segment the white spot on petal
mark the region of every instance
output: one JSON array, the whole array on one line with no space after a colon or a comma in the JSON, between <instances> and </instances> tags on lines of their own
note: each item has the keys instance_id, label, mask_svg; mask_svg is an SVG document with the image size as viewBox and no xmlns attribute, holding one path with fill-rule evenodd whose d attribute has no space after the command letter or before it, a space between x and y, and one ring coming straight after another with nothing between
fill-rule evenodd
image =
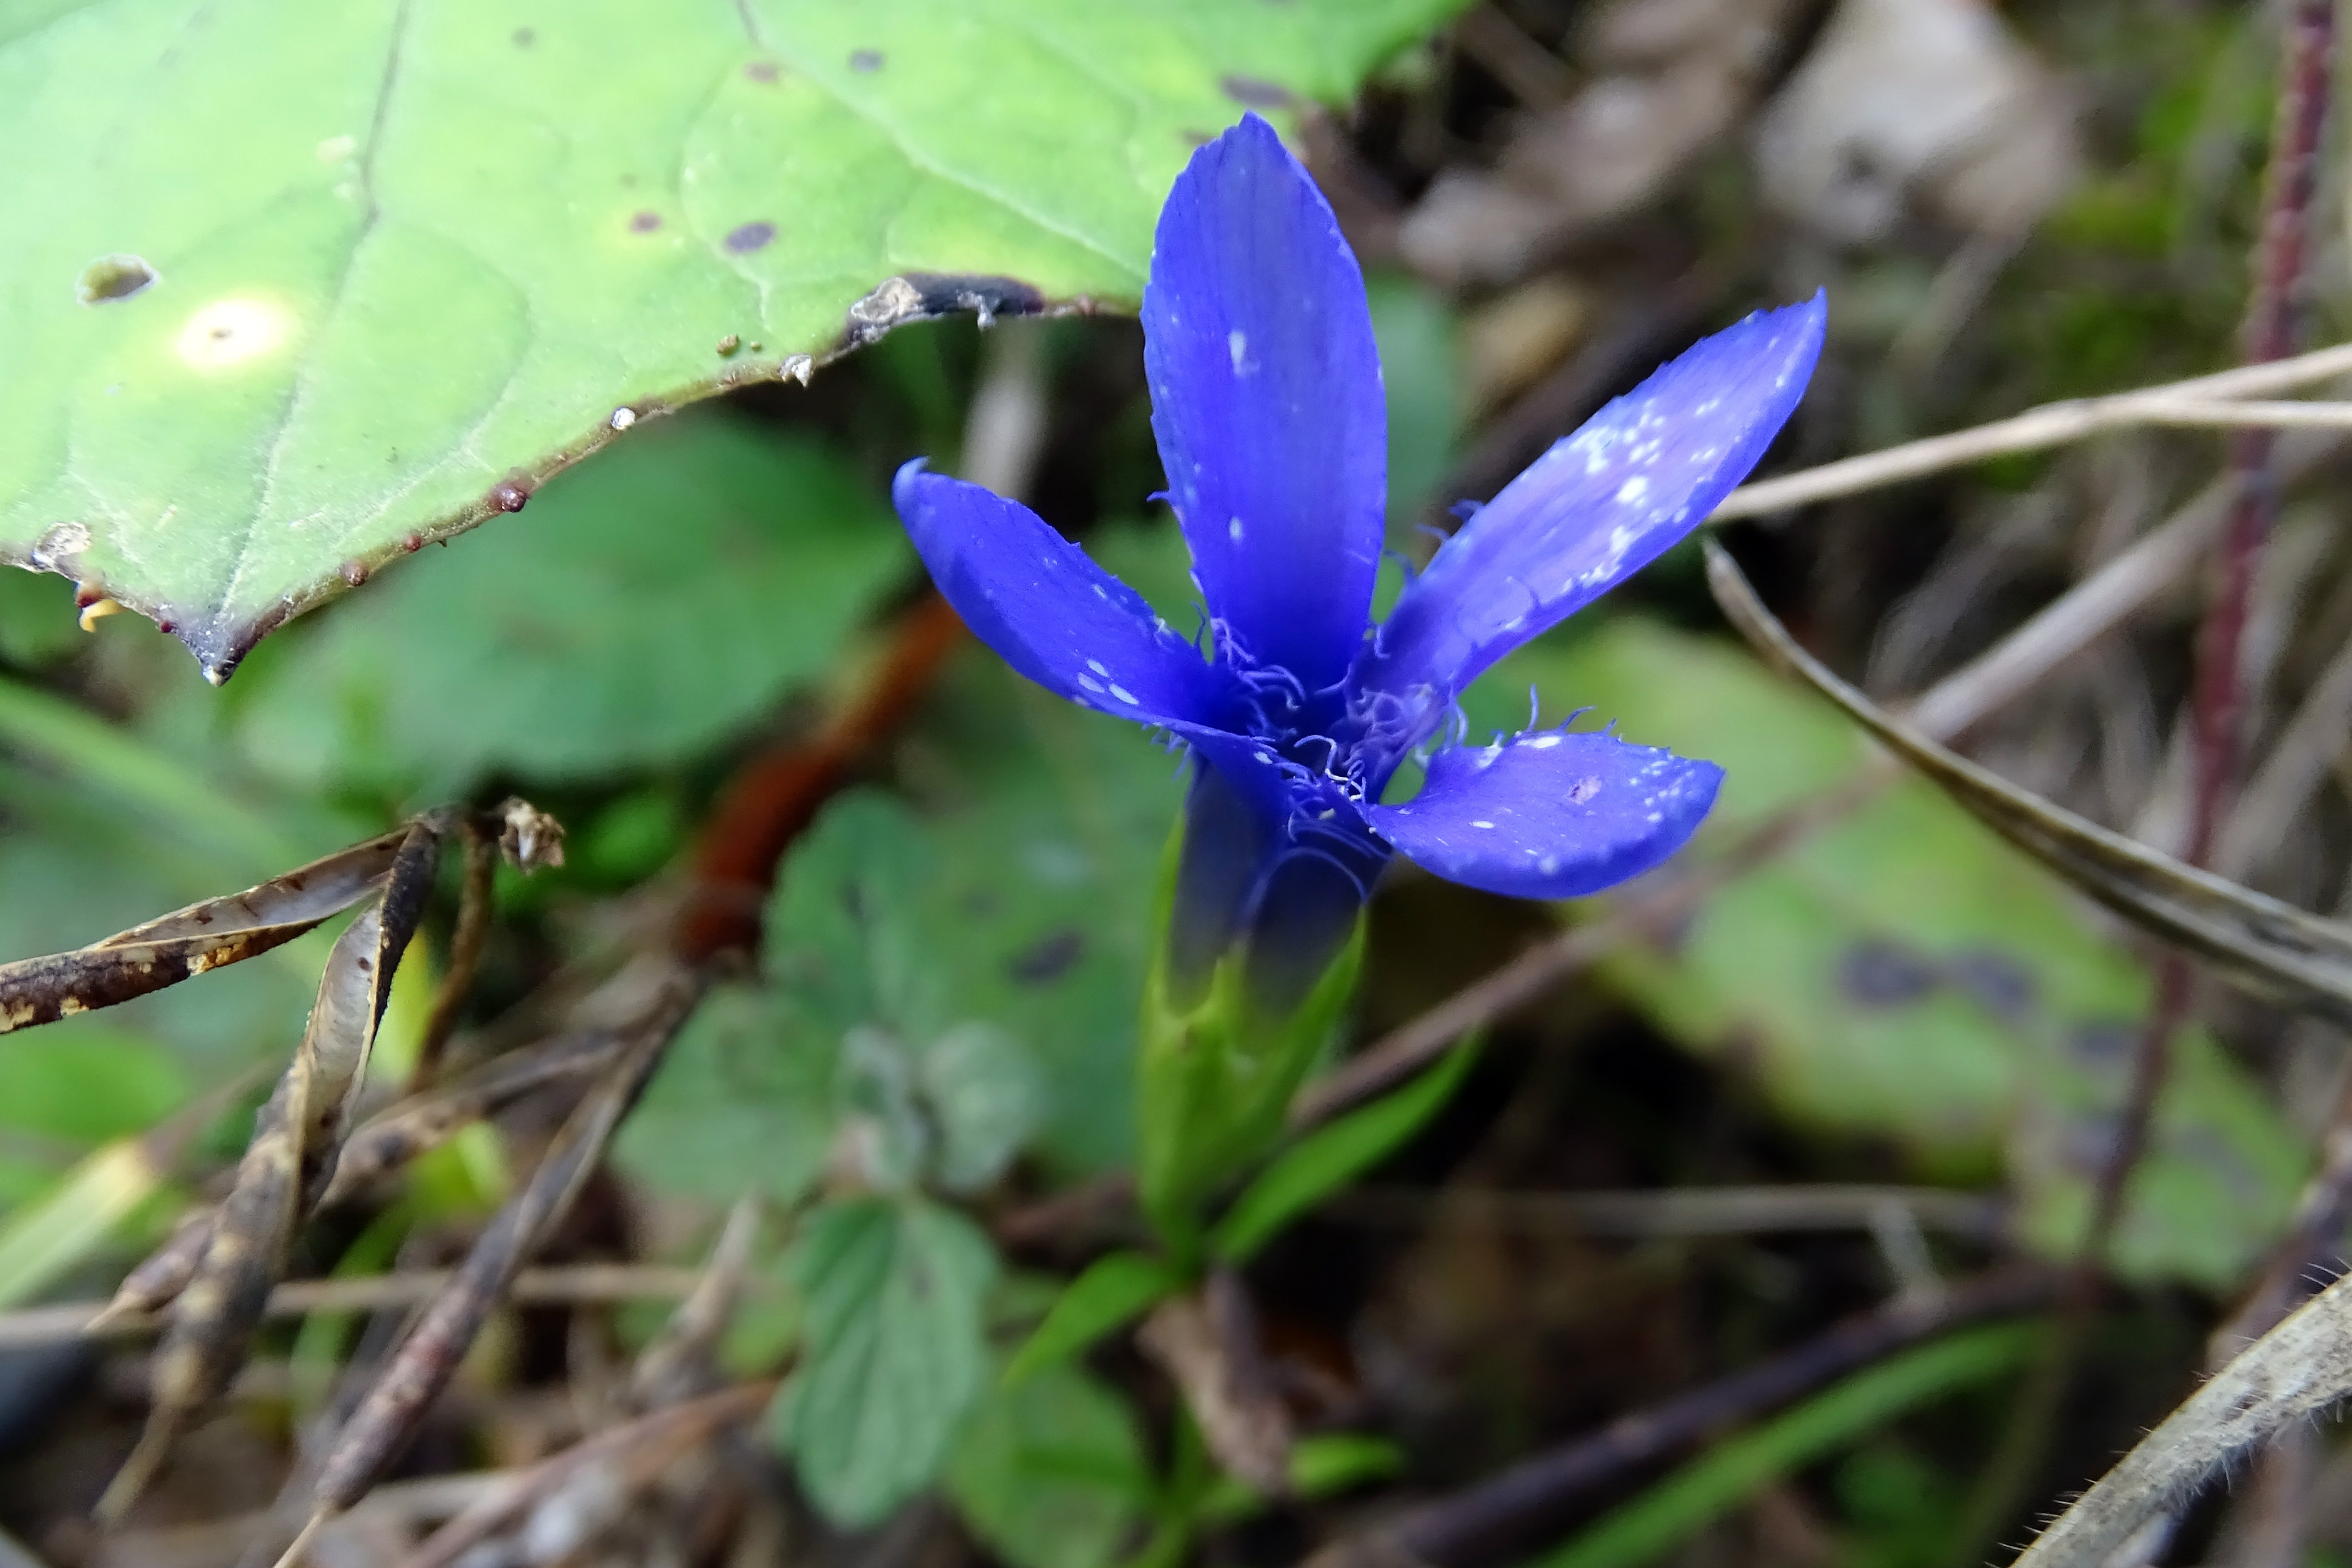
<instances>
[{"instance_id":1,"label":"white spot on petal","mask_svg":"<svg viewBox=\"0 0 2352 1568\"><path fill-rule=\"evenodd\" d=\"M1249 358L1246 334L1239 329L1234 329L1227 334L1227 346L1234 373L1238 377L1245 378L1254 374L1257 368L1256 362Z\"/></svg>"},{"instance_id":2,"label":"white spot on petal","mask_svg":"<svg viewBox=\"0 0 2352 1568\"><path fill-rule=\"evenodd\" d=\"M1122 686L1114 684L1109 687L1110 695L1119 701L1129 706L1137 706L1138 700L1132 693Z\"/></svg>"},{"instance_id":3,"label":"white spot on petal","mask_svg":"<svg viewBox=\"0 0 2352 1568\"><path fill-rule=\"evenodd\" d=\"M1241 543L1244 536L1244 526L1241 518L1234 517L1230 520L1227 531L1230 540L1236 544Z\"/></svg>"}]
</instances>

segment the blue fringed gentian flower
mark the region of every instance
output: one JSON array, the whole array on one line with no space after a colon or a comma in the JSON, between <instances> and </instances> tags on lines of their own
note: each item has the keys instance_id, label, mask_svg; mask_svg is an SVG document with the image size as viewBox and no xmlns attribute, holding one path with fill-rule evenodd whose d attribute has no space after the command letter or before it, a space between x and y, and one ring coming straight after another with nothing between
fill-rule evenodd
<instances>
[{"instance_id":1,"label":"blue fringed gentian flower","mask_svg":"<svg viewBox=\"0 0 2352 1568\"><path fill-rule=\"evenodd\" d=\"M1451 880L1503 894L1553 900L1594 893L1654 867L1685 843L1714 802L1720 769L1595 731L1535 730L1490 746L1437 750L1418 795L1398 804L1382 799L1401 762L1446 730L1460 694L1483 670L1639 570L1696 527L1759 458L1802 394L1822 337L1822 300L1759 314L1698 344L1559 443L1465 521L1376 626L1369 620L1384 535L1386 419L1381 370L1360 273L1323 197L1267 123L1252 115L1196 152L1161 212L1142 313L1154 431L1210 621L1207 654L1158 620L1141 599L1023 506L909 463L896 477L895 504L939 587L976 633L1027 678L1074 701L1166 731L1196 758L1146 1023L1145 1188L1151 1188L1153 1007L1189 1051L1210 1017L1239 1054L1193 1088L1211 1098L1262 1100L1278 1112L1314 1047L1234 1040L1282 1035L1294 1014L1327 1024L1352 984L1363 901L1392 852Z\"/></svg>"}]
</instances>

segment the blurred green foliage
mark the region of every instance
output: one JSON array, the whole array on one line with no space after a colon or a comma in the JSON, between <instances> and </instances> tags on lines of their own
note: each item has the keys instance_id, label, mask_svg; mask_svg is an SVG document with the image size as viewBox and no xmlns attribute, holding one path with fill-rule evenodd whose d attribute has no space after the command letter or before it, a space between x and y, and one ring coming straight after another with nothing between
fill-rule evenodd
<instances>
[{"instance_id":1,"label":"blurred green foliage","mask_svg":"<svg viewBox=\"0 0 2352 1568\"><path fill-rule=\"evenodd\" d=\"M557 784L702 755L772 711L785 694L827 672L883 594L905 579L912 556L887 506L821 444L759 429L722 411L697 411L656 423L583 469L560 476L523 511L452 549L432 549L329 615L269 643L241 677L236 737L256 768L289 785L415 809L505 775Z\"/></svg>"},{"instance_id":2,"label":"blurred green foliage","mask_svg":"<svg viewBox=\"0 0 2352 1568\"><path fill-rule=\"evenodd\" d=\"M2123 1102L2127 1063L2152 992L2147 967L2097 915L1925 781L1910 778L1721 890L1665 946L1630 946L1609 962L1608 976L1661 1030L1696 1050L1746 1064L1783 1114L1817 1126L1896 1138L1928 1175L1968 1176L1998 1154L2021 1198L2023 1236L2054 1256L2070 1256ZM1866 746L1832 709L1771 675L1730 644L1622 615L1506 662L1496 685L1517 691L1535 682L1551 720L1586 705L1633 740L1717 760L1727 783L1695 853L1853 775ZM2284 1218L2308 1160L2305 1144L2203 1029L2188 1030L2115 1249L2116 1267L2131 1279L2183 1278L2218 1290L2235 1278Z\"/></svg>"}]
</instances>

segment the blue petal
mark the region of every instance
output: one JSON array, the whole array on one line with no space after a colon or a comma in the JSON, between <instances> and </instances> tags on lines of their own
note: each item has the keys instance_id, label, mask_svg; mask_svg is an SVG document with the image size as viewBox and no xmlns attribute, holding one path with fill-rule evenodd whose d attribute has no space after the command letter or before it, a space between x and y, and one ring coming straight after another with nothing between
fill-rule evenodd
<instances>
[{"instance_id":1,"label":"blue petal","mask_svg":"<svg viewBox=\"0 0 2352 1568\"><path fill-rule=\"evenodd\" d=\"M893 502L939 589L975 634L1031 681L1074 701L1145 724L1214 725L1233 706L1234 679L1160 622L1144 601L1026 507L972 485L929 473L919 458L900 467L893 485Z\"/></svg>"},{"instance_id":2,"label":"blue petal","mask_svg":"<svg viewBox=\"0 0 2352 1568\"><path fill-rule=\"evenodd\" d=\"M1173 503L1192 551L1196 580L1221 632L1258 664L1284 666L1310 691L1336 685L1362 644L1383 535L1386 420L1379 362L1361 275L1323 197L1267 123L1252 115L1196 152L1161 212L1142 313L1155 431Z\"/></svg>"},{"instance_id":3,"label":"blue petal","mask_svg":"<svg viewBox=\"0 0 2352 1568\"><path fill-rule=\"evenodd\" d=\"M1425 570L1410 583L1356 671L1359 688L1407 697L1422 687L1431 700L1412 705L1433 712L1500 656L1562 620L1656 558L1696 527L1758 462L1804 392L1822 342L1826 305L1819 294L1810 302L1755 315L1695 346L1550 448L1440 548Z\"/></svg>"},{"instance_id":4,"label":"blue petal","mask_svg":"<svg viewBox=\"0 0 2352 1568\"><path fill-rule=\"evenodd\" d=\"M1423 791L1404 805L1371 808L1372 824L1401 853L1440 876L1497 894L1531 898L1569 898L1595 893L1650 870L1680 848L1708 813L1723 775L1717 766L1630 744L1604 733L1549 731L1526 734L1496 747L1450 749L1433 758Z\"/></svg>"}]
</instances>

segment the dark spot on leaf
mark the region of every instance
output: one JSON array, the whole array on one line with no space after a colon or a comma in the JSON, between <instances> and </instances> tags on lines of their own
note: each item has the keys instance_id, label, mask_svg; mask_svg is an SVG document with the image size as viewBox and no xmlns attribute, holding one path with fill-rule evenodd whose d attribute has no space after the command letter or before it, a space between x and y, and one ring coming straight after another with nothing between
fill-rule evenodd
<instances>
[{"instance_id":1,"label":"dark spot on leaf","mask_svg":"<svg viewBox=\"0 0 2352 1568\"><path fill-rule=\"evenodd\" d=\"M535 29L528 26L517 28L512 35L512 41L516 47L523 48L532 47L536 40Z\"/></svg>"},{"instance_id":2,"label":"dark spot on leaf","mask_svg":"<svg viewBox=\"0 0 2352 1568\"><path fill-rule=\"evenodd\" d=\"M1220 78L1219 86L1227 97L1247 108L1261 110L1282 110L1293 106L1297 100L1295 95L1280 85L1238 73L1229 73Z\"/></svg>"},{"instance_id":3,"label":"dark spot on leaf","mask_svg":"<svg viewBox=\"0 0 2352 1568\"><path fill-rule=\"evenodd\" d=\"M2032 974L2018 960L1994 947L1972 947L1955 955L1945 967L1948 978L1972 1000L1996 1017L2011 1021L2021 1020L2033 1009L2038 994Z\"/></svg>"},{"instance_id":4,"label":"dark spot on leaf","mask_svg":"<svg viewBox=\"0 0 2352 1568\"><path fill-rule=\"evenodd\" d=\"M2073 1054L2085 1065L2104 1068L2122 1064L2134 1053L2143 1027L2135 1019L2104 1019L2077 1024L2066 1033L2066 1044Z\"/></svg>"},{"instance_id":5,"label":"dark spot on leaf","mask_svg":"<svg viewBox=\"0 0 2352 1568\"><path fill-rule=\"evenodd\" d=\"M851 70L864 74L868 74L879 70L885 63L885 57L881 51L868 48L854 51L849 57L848 63Z\"/></svg>"},{"instance_id":6,"label":"dark spot on leaf","mask_svg":"<svg viewBox=\"0 0 2352 1568\"><path fill-rule=\"evenodd\" d=\"M779 79L779 68L774 61L756 60L747 63L743 68L743 75L749 79L757 82L772 84Z\"/></svg>"},{"instance_id":7,"label":"dark spot on leaf","mask_svg":"<svg viewBox=\"0 0 2352 1568\"><path fill-rule=\"evenodd\" d=\"M1918 1003L1934 991L1941 978L1935 966L1924 956L1890 941L1871 936L1848 947L1839 959L1837 983L1848 998L1865 1008L1893 1008Z\"/></svg>"},{"instance_id":8,"label":"dark spot on leaf","mask_svg":"<svg viewBox=\"0 0 2352 1568\"><path fill-rule=\"evenodd\" d=\"M1049 983L1066 972L1080 958L1085 947L1083 934L1075 929L1065 929L1049 934L1013 956L1006 964L1007 972L1013 980L1024 985L1039 986Z\"/></svg>"},{"instance_id":9,"label":"dark spot on leaf","mask_svg":"<svg viewBox=\"0 0 2352 1568\"><path fill-rule=\"evenodd\" d=\"M409 553L414 553L420 549L425 541L420 532L410 532L403 541L404 550Z\"/></svg>"},{"instance_id":10,"label":"dark spot on leaf","mask_svg":"<svg viewBox=\"0 0 2352 1568\"><path fill-rule=\"evenodd\" d=\"M489 493L490 505L499 512L512 513L520 511L529 500L530 492L526 484L510 478L494 486Z\"/></svg>"},{"instance_id":11,"label":"dark spot on leaf","mask_svg":"<svg viewBox=\"0 0 2352 1568\"><path fill-rule=\"evenodd\" d=\"M362 584L368 578L369 569L365 563L358 560L351 560L342 564L339 570L341 577L350 586L355 588Z\"/></svg>"},{"instance_id":12,"label":"dark spot on leaf","mask_svg":"<svg viewBox=\"0 0 2352 1568\"><path fill-rule=\"evenodd\" d=\"M725 236L724 246L731 254L741 255L758 251L772 242L777 230L772 222L758 220L739 225Z\"/></svg>"},{"instance_id":13,"label":"dark spot on leaf","mask_svg":"<svg viewBox=\"0 0 2352 1568\"><path fill-rule=\"evenodd\" d=\"M888 278L850 308L843 339L844 347L856 348L873 342L895 327L966 310L976 314L984 327L999 315L1024 316L1040 313L1046 304L1042 292L1030 284L1002 276L912 273Z\"/></svg>"},{"instance_id":14,"label":"dark spot on leaf","mask_svg":"<svg viewBox=\"0 0 2352 1568\"><path fill-rule=\"evenodd\" d=\"M660 229L663 221L659 214L649 210L636 212L629 221L630 232L640 234L650 233Z\"/></svg>"},{"instance_id":15,"label":"dark spot on leaf","mask_svg":"<svg viewBox=\"0 0 2352 1568\"><path fill-rule=\"evenodd\" d=\"M86 267L77 285L77 297L85 306L129 298L155 282L157 275L142 257L126 253L100 257Z\"/></svg>"},{"instance_id":16,"label":"dark spot on leaf","mask_svg":"<svg viewBox=\"0 0 2352 1568\"><path fill-rule=\"evenodd\" d=\"M175 622L171 619L167 617L157 620L156 625L159 632L165 634L170 634L175 628Z\"/></svg>"}]
</instances>

